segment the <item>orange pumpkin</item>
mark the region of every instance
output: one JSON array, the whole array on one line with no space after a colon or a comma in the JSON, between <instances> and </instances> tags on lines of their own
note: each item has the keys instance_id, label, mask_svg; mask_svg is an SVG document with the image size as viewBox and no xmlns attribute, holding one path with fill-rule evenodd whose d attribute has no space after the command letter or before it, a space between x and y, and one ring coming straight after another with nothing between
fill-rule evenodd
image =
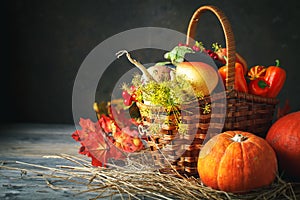
<instances>
[{"instance_id":1,"label":"orange pumpkin","mask_svg":"<svg viewBox=\"0 0 300 200\"><path fill-rule=\"evenodd\" d=\"M272 125L267 134L266 139L274 149L277 155L279 167L280 171L284 171L284 175L287 175L296 180L300 180L300 122L300 111L297 112L293 112L279 119Z\"/></svg>"},{"instance_id":2,"label":"orange pumpkin","mask_svg":"<svg viewBox=\"0 0 300 200\"><path fill-rule=\"evenodd\" d=\"M264 186L267 186L273 182L276 176L277 170L277 161L275 152L266 140L248 132L236 131L228 131L212 137L204 146L199 154L198 165L198 170L201 180L205 185L222 191L238 193L250 191L250 190Z\"/></svg>"}]
</instances>

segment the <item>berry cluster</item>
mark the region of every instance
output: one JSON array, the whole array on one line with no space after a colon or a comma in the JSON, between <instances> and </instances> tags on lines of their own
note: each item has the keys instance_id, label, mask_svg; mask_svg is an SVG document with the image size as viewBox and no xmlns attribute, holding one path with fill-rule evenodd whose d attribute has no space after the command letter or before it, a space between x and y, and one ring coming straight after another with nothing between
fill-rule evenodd
<instances>
[{"instance_id":1,"label":"berry cluster","mask_svg":"<svg viewBox=\"0 0 300 200\"><path fill-rule=\"evenodd\" d=\"M203 46L201 46L194 44L196 45L191 46L191 48L194 50L192 51L198 52L202 50L203 50ZM178 43L178 46L183 46L190 47L189 45L182 43Z\"/></svg>"},{"instance_id":2,"label":"berry cluster","mask_svg":"<svg viewBox=\"0 0 300 200\"><path fill-rule=\"evenodd\" d=\"M180 43L178 43L178 46L184 46L192 48L193 51L198 52L205 52L214 60L218 60L219 58L218 54L216 52L219 50L214 46L218 44L214 44L213 47L215 49L214 51L207 49L206 50L202 42L197 42L197 40L193 46L189 46L188 44Z\"/></svg>"},{"instance_id":3,"label":"berry cluster","mask_svg":"<svg viewBox=\"0 0 300 200\"><path fill-rule=\"evenodd\" d=\"M207 54L213 59L216 60L218 60L219 56L218 58L218 54L211 50L206 50Z\"/></svg>"},{"instance_id":4,"label":"berry cluster","mask_svg":"<svg viewBox=\"0 0 300 200\"><path fill-rule=\"evenodd\" d=\"M129 89L124 89L122 92L123 102L125 106L131 106L133 102L137 102L137 95L135 86L131 85Z\"/></svg>"}]
</instances>

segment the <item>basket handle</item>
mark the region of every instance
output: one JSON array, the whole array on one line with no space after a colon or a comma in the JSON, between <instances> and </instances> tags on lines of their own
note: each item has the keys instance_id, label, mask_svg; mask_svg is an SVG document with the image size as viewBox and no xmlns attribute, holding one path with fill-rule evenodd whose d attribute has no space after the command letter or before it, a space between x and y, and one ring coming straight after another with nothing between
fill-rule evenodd
<instances>
[{"instance_id":1,"label":"basket handle","mask_svg":"<svg viewBox=\"0 0 300 200\"><path fill-rule=\"evenodd\" d=\"M235 46L235 42L234 37L231 26L227 18L223 12L215 6L208 5L206 6L202 6L196 10L191 19L188 27L187 34L186 44L191 45L195 36L195 34L200 15L206 11L210 11L215 14L222 26L225 38L227 54L227 60L228 72L226 78L226 89L230 91L234 89L235 77L235 52L236 54Z\"/></svg>"}]
</instances>

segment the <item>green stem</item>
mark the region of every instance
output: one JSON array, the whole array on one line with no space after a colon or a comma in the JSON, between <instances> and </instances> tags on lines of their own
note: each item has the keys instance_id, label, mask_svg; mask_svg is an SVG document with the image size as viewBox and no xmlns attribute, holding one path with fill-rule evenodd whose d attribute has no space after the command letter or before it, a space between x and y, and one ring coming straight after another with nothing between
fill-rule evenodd
<instances>
[{"instance_id":1,"label":"green stem","mask_svg":"<svg viewBox=\"0 0 300 200\"><path fill-rule=\"evenodd\" d=\"M260 79L257 83L259 87L259 88L263 89L267 87L269 87L269 86L265 81L261 80Z\"/></svg>"},{"instance_id":2,"label":"green stem","mask_svg":"<svg viewBox=\"0 0 300 200\"><path fill-rule=\"evenodd\" d=\"M275 61L276 65L274 66L279 67L280 66L280 62L279 59L276 59Z\"/></svg>"}]
</instances>

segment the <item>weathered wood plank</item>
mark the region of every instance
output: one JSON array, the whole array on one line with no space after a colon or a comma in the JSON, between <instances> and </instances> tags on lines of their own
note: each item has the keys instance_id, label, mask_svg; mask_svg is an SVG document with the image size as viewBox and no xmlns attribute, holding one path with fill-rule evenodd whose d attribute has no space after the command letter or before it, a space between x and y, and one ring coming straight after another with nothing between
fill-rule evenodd
<instances>
[{"instance_id":1,"label":"weathered wood plank","mask_svg":"<svg viewBox=\"0 0 300 200\"><path fill-rule=\"evenodd\" d=\"M14 125L6 126L2 127L0 134L0 155L5 155L6 157L17 156L25 156L32 157L50 154L63 153L71 154L73 155L77 154L80 145L71 138L71 134L75 129L75 127L71 125L45 125L23 124Z\"/></svg>"},{"instance_id":2,"label":"weathered wood plank","mask_svg":"<svg viewBox=\"0 0 300 200\"><path fill-rule=\"evenodd\" d=\"M19 168L26 167L19 164L14 164L14 161L19 161L51 167L55 167L63 165L75 165L67 160L56 158L46 158L49 156L62 153L79 156L77 152L80 145L72 139L71 134L75 129L75 127L70 125L46 125L24 124L18 124L16 125L7 125L1 127L0 136L0 158L2 166L17 167ZM12 170L2 169L0 172L0 199L73 199L87 199L95 197L95 193L76 195L79 192L88 189L86 185L80 185L65 181L58 180L57 179L53 185L60 187L64 187L69 189L57 189L48 186L46 180L41 176L30 172L24 173L20 170ZM40 171L44 173L48 170ZM53 181L53 179L49 180L47 181Z\"/></svg>"}]
</instances>

